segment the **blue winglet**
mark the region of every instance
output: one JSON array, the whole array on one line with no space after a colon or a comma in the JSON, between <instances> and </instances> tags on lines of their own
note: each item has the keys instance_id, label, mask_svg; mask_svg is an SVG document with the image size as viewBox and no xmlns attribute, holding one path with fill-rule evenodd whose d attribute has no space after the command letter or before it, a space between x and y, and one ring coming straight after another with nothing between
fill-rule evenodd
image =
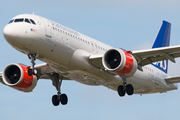
<instances>
[{"instance_id":1,"label":"blue winglet","mask_svg":"<svg viewBox=\"0 0 180 120\"><path fill-rule=\"evenodd\" d=\"M171 23L167 22L168 21L163 21L162 25L159 31L152 47L152 48L156 48L169 46L170 40L170 39ZM165 61L160 61L152 63L152 65L153 65L167 74L168 66L168 60L163 60Z\"/></svg>"}]
</instances>

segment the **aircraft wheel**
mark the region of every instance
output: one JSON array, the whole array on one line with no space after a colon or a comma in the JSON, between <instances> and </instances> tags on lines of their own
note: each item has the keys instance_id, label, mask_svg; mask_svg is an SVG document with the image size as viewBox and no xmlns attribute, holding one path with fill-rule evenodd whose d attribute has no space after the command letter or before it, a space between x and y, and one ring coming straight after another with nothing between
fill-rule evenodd
<instances>
[{"instance_id":1,"label":"aircraft wheel","mask_svg":"<svg viewBox=\"0 0 180 120\"><path fill-rule=\"evenodd\" d=\"M66 105L68 101L68 98L66 94L61 94L60 96L60 100L62 105Z\"/></svg>"},{"instance_id":2,"label":"aircraft wheel","mask_svg":"<svg viewBox=\"0 0 180 120\"><path fill-rule=\"evenodd\" d=\"M134 89L132 85L130 84L129 83L126 87L126 91L128 95L133 95L134 91Z\"/></svg>"},{"instance_id":3,"label":"aircraft wheel","mask_svg":"<svg viewBox=\"0 0 180 120\"><path fill-rule=\"evenodd\" d=\"M52 102L54 106L58 106L60 102L58 99L58 95L53 95L52 100Z\"/></svg>"},{"instance_id":4,"label":"aircraft wheel","mask_svg":"<svg viewBox=\"0 0 180 120\"><path fill-rule=\"evenodd\" d=\"M124 95L125 97L125 91L123 85L119 85L121 86L118 86L118 91L117 89L119 96L123 97Z\"/></svg>"},{"instance_id":5,"label":"aircraft wheel","mask_svg":"<svg viewBox=\"0 0 180 120\"><path fill-rule=\"evenodd\" d=\"M31 76L33 75L33 73L32 69L28 69L28 75Z\"/></svg>"}]
</instances>

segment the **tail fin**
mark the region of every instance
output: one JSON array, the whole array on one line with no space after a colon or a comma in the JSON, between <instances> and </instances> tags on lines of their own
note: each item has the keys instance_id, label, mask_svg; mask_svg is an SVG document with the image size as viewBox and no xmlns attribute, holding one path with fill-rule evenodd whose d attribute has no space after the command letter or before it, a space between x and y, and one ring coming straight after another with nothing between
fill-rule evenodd
<instances>
[{"instance_id":1,"label":"tail fin","mask_svg":"<svg viewBox=\"0 0 180 120\"><path fill-rule=\"evenodd\" d=\"M170 39L171 23L167 22L168 21L163 21L163 22L159 31L152 47L152 49L155 48L164 47L169 46ZM168 66L168 60L163 60L165 61L161 61L153 63L151 64L153 65L167 74Z\"/></svg>"}]
</instances>

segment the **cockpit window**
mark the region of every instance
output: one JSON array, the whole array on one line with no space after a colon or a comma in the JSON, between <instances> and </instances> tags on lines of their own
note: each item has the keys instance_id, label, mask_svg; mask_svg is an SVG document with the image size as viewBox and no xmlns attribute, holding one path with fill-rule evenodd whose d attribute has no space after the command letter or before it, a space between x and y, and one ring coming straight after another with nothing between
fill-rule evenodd
<instances>
[{"instance_id":1,"label":"cockpit window","mask_svg":"<svg viewBox=\"0 0 180 120\"><path fill-rule=\"evenodd\" d=\"M23 22L24 18L19 18L21 19L15 19L14 23L15 22Z\"/></svg>"},{"instance_id":2,"label":"cockpit window","mask_svg":"<svg viewBox=\"0 0 180 120\"><path fill-rule=\"evenodd\" d=\"M30 19L25 18L25 22L30 23L32 23L28 20Z\"/></svg>"},{"instance_id":3,"label":"cockpit window","mask_svg":"<svg viewBox=\"0 0 180 120\"><path fill-rule=\"evenodd\" d=\"M31 23L36 25L37 24L33 21L35 20L30 19Z\"/></svg>"},{"instance_id":4,"label":"cockpit window","mask_svg":"<svg viewBox=\"0 0 180 120\"><path fill-rule=\"evenodd\" d=\"M27 23L36 25L36 22L35 24L34 20L26 18L17 18L19 19L15 19L9 20L11 21L7 24L9 24L13 22L26 22Z\"/></svg>"},{"instance_id":5,"label":"cockpit window","mask_svg":"<svg viewBox=\"0 0 180 120\"><path fill-rule=\"evenodd\" d=\"M13 18L11 21L10 19L10 22L8 24L12 23L14 20Z\"/></svg>"}]
</instances>

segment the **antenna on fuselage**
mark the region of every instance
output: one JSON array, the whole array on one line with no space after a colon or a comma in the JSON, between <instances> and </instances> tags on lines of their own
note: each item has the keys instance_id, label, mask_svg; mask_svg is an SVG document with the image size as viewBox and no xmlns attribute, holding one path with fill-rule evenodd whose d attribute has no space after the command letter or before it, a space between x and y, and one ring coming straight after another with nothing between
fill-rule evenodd
<instances>
[{"instance_id":1,"label":"antenna on fuselage","mask_svg":"<svg viewBox=\"0 0 180 120\"><path fill-rule=\"evenodd\" d=\"M32 14L34 15L34 11Z\"/></svg>"}]
</instances>

